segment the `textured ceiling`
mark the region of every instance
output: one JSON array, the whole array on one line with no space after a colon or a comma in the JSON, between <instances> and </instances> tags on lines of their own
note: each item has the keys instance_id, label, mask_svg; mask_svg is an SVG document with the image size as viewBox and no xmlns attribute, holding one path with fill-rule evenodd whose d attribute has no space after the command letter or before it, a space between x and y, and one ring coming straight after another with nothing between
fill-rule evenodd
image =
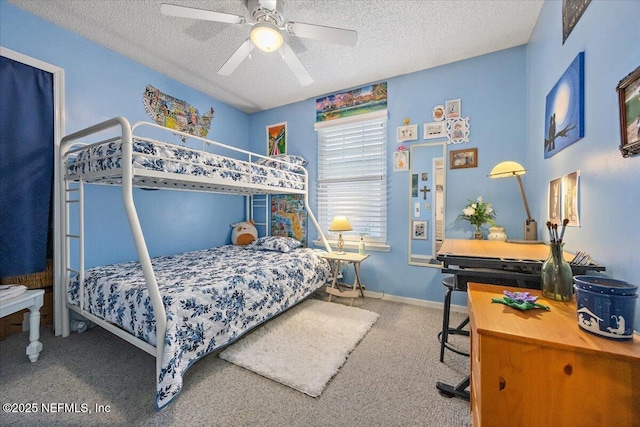
<instances>
[{"instance_id":1,"label":"textured ceiling","mask_svg":"<svg viewBox=\"0 0 640 427\"><path fill-rule=\"evenodd\" d=\"M301 86L278 54L267 54L257 49L229 76L217 75L217 70L248 36L251 27L165 16L160 13L160 6L163 2L247 16L246 0L7 0L12 4L95 42L248 113L264 110L400 75L449 63L527 43L544 0L446 0L411 1L407 0L289 0L285 2L285 20L350 29L358 31L358 42L354 48L318 41L287 36L288 42L314 80L310 86Z\"/></svg>"}]
</instances>

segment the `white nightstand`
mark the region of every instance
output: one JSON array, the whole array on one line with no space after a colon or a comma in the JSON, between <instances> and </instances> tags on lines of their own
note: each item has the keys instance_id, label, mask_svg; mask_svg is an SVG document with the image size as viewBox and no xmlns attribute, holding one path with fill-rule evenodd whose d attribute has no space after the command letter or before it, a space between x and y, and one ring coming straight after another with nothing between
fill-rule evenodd
<instances>
[{"instance_id":1,"label":"white nightstand","mask_svg":"<svg viewBox=\"0 0 640 427\"><path fill-rule=\"evenodd\" d=\"M43 304L44 298L44 289L36 289L26 291L17 297L6 300L0 303L0 318L7 316L27 308L30 310L29 325L29 336L30 342L26 349L26 353L31 362L36 362L42 349L42 343L39 342L40 330L39 332L40 322L40 308Z\"/></svg>"},{"instance_id":2,"label":"white nightstand","mask_svg":"<svg viewBox=\"0 0 640 427\"><path fill-rule=\"evenodd\" d=\"M346 298L351 298L351 306L353 305L354 299L360 296L364 297L363 290L359 276L360 263L369 257L369 254L362 255L357 253L353 253L347 252L343 254L337 254L334 252L333 252L322 255L322 257L335 264L332 285L326 287L326 291L329 295L328 301L331 301L332 296L336 296ZM355 278L351 290L342 290L337 286L342 283L338 283L338 277L343 264L352 264L355 272Z\"/></svg>"}]
</instances>

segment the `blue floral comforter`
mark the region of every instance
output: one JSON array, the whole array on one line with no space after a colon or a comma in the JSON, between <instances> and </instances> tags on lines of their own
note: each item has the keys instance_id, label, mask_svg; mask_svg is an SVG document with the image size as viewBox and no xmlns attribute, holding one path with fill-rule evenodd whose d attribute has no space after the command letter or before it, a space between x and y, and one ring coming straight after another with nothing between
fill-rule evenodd
<instances>
[{"instance_id":1,"label":"blue floral comforter","mask_svg":"<svg viewBox=\"0 0 640 427\"><path fill-rule=\"evenodd\" d=\"M167 326L161 372L157 382L156 406L159 410L178 395L182 387L182 378L189 366L203 356L237 339L245 332L292 306L324 284L330 274L327 262L319 256L324 252L315 249L301 248L285 253L270 251L257 251L231 245L221 247L155 258L152 262L167 315ZM140 264L136 262L118 264L86 270L84 297L85 310L119 326L142 340L155 345L155 318ZM69 284L69 303L79 306L79 287L77 278Z\"/></svg>"},{"instance_id":2,"label":"blue floral comforter","mask_svg":"<svg viewBox=\"0 0 640 427\"><path fill-rule=\"evenodd\" d=\"M304 168L294 164L283 164L279 167L264 166L256 162L249 162L164 142L143 138L135 138L132 144L132 161L134 170L145 170L195 176L219 180L228 180L240 183L248 183L280 188L300 190L305 188ZM72 179L84 174L103 172L105 177L100 182L117 183L118 179L109 176L110 172L120 169L122 164L122 142L118 139L90 146L78 152L74 159L67 163L67 175Z\"/></svg>"}]
</instances>

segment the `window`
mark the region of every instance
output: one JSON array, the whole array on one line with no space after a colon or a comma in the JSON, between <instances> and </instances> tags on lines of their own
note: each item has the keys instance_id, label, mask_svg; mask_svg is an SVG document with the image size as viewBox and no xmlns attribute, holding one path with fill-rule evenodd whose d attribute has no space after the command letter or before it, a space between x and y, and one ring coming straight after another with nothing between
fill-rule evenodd
<instances>
[{"instance_id":1,"label":"window","mask_svg":"<svg viewBox=\"0 0 640 427\"><path fill-rule=\"evenodd\" d=\"M345 241L360 239L360 235L364 234L367 242L386 244L387 222L387 156L386 143L387 135L385 110L384 117L380 118L381 114L377 114L378 118L351 122L347 124L324 125L318 129L318 220L323 230L327 230L334 216L341 215L347 216L354 231L343 233ZM335 239L338 235L329 237Z\"/></svg>"}]
</instances>

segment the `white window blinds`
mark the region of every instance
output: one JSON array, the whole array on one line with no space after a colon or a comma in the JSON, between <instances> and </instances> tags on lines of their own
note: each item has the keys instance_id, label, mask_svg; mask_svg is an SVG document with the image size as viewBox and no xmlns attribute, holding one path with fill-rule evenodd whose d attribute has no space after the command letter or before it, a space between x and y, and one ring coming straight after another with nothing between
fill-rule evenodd
<instances>
[{"instance_id":1,"label":"white window blinds","mask_svg":"<svg viewBox=\"0 0 640 427\"><path fill-rule=\"evenodd\" d=\"M387 157L386 142L387 136L386 117L335 126L326 126L318 130L318 219L323 230L327 230L334 216L343 215L348 218L354 231L343 233L344 240L359 240L361 234L365 234L365 241L386 243L387 217Z\"/></svg>"}]
</instances>

